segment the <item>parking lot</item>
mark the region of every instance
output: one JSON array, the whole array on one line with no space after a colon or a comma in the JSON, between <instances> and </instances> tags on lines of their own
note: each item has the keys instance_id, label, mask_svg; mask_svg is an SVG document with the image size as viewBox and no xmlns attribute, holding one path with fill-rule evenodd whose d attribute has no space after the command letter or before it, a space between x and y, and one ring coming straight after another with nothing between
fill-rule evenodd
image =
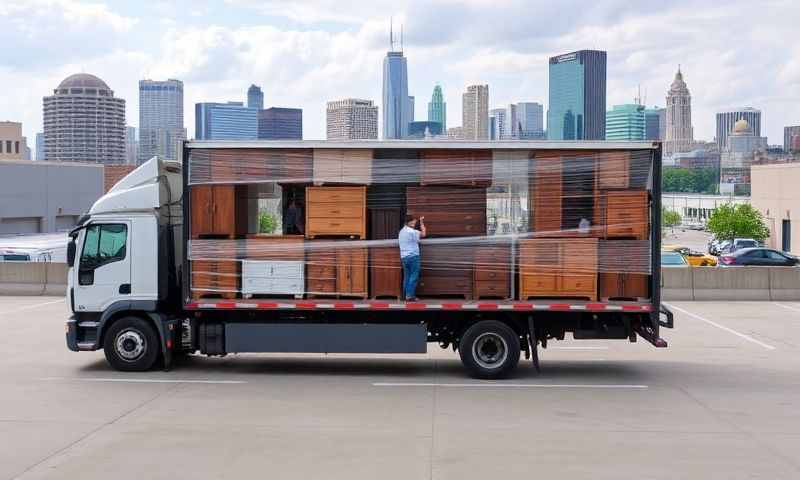
<instances>
[{"instance_id":1,"label":"parking lot","mask_svg":"<svg viewBox=\"0 0 800 480\"><path fill-rule=\"evenodd\" d=\"M161 478L379 479L550 478L567 479L800 478L800 302L674 302L677 329L662 332L671 348L658 350L645 342L579 341L554 342L541 354L543 371L539 374L524 360L514 380L486 383L464 377L457 354L432 346L426 356L243 355L220 358L191 357L168 373L124 374L108 369L102 352L74 353L65 349L63 324L68 314L63 299L52 297L0 297L0 478L152 479Z\"/></svg>"}]
</instances>

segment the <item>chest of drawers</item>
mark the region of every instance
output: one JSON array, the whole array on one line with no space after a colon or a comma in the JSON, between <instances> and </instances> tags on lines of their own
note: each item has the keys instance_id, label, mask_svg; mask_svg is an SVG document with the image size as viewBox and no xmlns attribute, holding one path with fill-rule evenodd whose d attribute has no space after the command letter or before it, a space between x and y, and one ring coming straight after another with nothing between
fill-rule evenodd
<instances>
[{"instance_id":1,"label":"chest of drawers","mask_svg":"<svg viewBox=\"0 0 800 480\"><path fill-rule=\"evenodd\" d=\"M425 297L462 297L466 299L473 299L473 254L474 246L452 242L438 243L422 242L420 246L421 254L421 267L420 278L417 289L417 295Z\"/></svg>"},{"instance_id":2,"label":"chest of drawers","mask_svg":"<svg viewBox=\"0 0 800 480\"><path fill-rule=\"evenodd\" d=\"M257 260L242 260L242 293L247 297L255 294L274 295L293 295L297 298L301 298L304 292L304 261Z\"/></svg>"},{"instance_id":3,"label":"chest of drawers","mask_svg":"<svg viewBox=\"0 0 800 480\"><path fill-rule=\"evenodd\" d=\"M479 245L474 248L473 297L478 298L498 298L505 299L510 297L511 271L511 253L509 244L493 244L491 245Z\"/></svg>"},{"instance_id":4,"label":"chest of drawers","mask_svg":"<svg viewBox=\"0 0 800 480\"><path fill-rule=\"evenodd\" d=\"M648 192L644 190L621 190L617 191L606 191L604 197L605 223L606 238L626 238L644 240L648 238L649 226L649 207Z\"/></svg>"},{"instance_id":5,"label":"chest of drawers","mask_svg":"<svg viewBox=\"0 0 800 480\"><path fill-rule=\"evenodd\" d=\"M597 274L598 240L594 238L574 238L562 239L550 238L540 239L523 239L519 243L519 299L564 297L597 300Z\"/></svg>"},{"instance_id":6,"label":"chest of drawers","mask_svg":"<svg viewBox=\"0 0 800 480\"><path fill-rule=\"evenodd\" d=\"M400 260L399 247L395 246L379 247L373 247L369 249L370 294L371 298L392 298L397 299L401 298L402 270Z\"/></svg>"},{"instance_id":7,"label":"chest of drawers","mask_svg":"<svg viewBox=\"0 0 800 480\"><path fill-rule=\"evenodd\" d=\"M306 217L305 234L307 238L314 238L320 236L341 236L366 239L366 187L306 187Z\"/></svg>"},{"instance_id":8,"label":"chest of drawers","mask_svg":"<svg viewBox=\"0 0 800 480\"><path fill-rule=\"evenodd\" d=\"M307 254L306 271L307 280L306 293L310 296L314 296L367 297L367 283L368 257L366 248L345 245L349 242L337 242L320 241L310 243ZM335 245L339 243L343 245Z\"/></svg>"},{"instance_id":9,"label":"chest of drawers","mask_svg":"<svg viewBox=\"0 0 800 480\"><path fill-rule=\"evenodd\" d=\"M424 187L408 187L406 192L407 204L407 213L417 217L424 216L428 237L471 236L479 236L486 235L486 191L482 188Z\"/></svg>"}]
</instances>

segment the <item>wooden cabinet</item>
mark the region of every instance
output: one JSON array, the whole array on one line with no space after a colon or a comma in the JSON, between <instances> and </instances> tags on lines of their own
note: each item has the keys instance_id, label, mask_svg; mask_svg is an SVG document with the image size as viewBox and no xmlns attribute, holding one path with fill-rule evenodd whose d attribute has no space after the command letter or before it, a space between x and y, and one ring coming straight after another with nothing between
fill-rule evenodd
<instances>
[{"instance_id":1,"label":"wooden cabinet","mask_svg":"<svg viewBox=\"0 0 800 480\"><path fill-rule=\"evenodd\" d=\"M402 282L403 275L400 260L399 247L395 245L390 247L374 247L369 249L370 295L373 298L392 298L397 299L401 298Z\"/></svg>"},{"instance_id":2,"label":"wooden cabinet","mask_svg":"<svg viewBox=\"0 0 800 480\"><path fill-rule=\"evenodd\" d=\"M196 238L216 236L225 236L230 237L238 235L244 235L247 231L247 207L246 188L242 186L224 185L195 185L191 187L191 232L192 238Z\"/></svg>"},{"instance_id":3,"label":"wooden cabinet","mask_svg":"<svg viewBox=\"0 0 800 480\"><path fill-rule=\"evenodd\" d=\"M305 234L307 238L314 238L318 236L348 236L366 239L366 187L306 187L306 217Z\"/></svg>"},{"instance_id":4,"label":"wooden cabinet","mask_svg":"<svg viewBox=\"0 0 800 480\"><path fill-rule=\"evenodd\" d=\"M605 213L605 228L606 238L627 238L643 240L648 238L649 226L649 196L647 191L641 190L623 190L619 191L605 191L605 203L604 207Z\"/></svg>"},{"instance_id":5,"label":"wooden cabinet","mask_svg":"<svg viewBox=\"0 0 800 480\"><path fill-rule=\"evenodd\" d=\"M598 180L598 188L603 189L625 189L629 188L630 176L630 153L625 151L604 152L597 156Z\"/></svg>"},{"instance_id":6,"label":"wooden cabinet","mask_svg":"<svg viewBox=\"0 0 800 480\"><path fill-rule=\"evenodd\" d=\"M440 243L421 243L421 272L417 290L417 296L446 297L462 297L466 299L472 299L473 293L473 246L454 242Z\"/></svg>"},{"instance_id":7,"label":"wooden cabinet","mask_svg":"<svg viewBox=\"0 0 800 480\"><path fill-rule=\"evenodd\" d=\"M596 186L596 170L594 157L588 154L564 156L550 153L542 153L534 159L531 171L533 177L529 184L529 195L532 232L538 237L565 237L569 236L584 237L598 237L602 235L596 204L597 193ZM587 228L581 228L581 223L588 220Z\"/></svg>"},{"instance_id":8,"label":"wooden cabinet","mask_svg":"<svg viewBox=\"0 0 800 480\"><path fill-rule=\"evenodd\" d=\"M191 262L191 282L190 287L192 298L221 298L232 299L237 297L239 281L239 273L238 262L229 260L195 260Z\"/></svg>"},{"instance_id":9,"label":"wooden cabinet","mask_svg":"<svg viewBox=\"0 0 800 480\"><path fill-rule=\"evenodd\" d=\"M424 187L408 187L406 194L407 202L407 213L417 217L424 216L427 229L428 236L433 237L462 236L479 236L486 235L486 191L482 188Z\"/></svg>"},{"instance_id":10,"label":"wooden cabinet","mask_svg":"<svg viewBox=\"0 0 800 480\"><path fill-rule=\"evenodd\" d=\"M495 298L506 299L510 297L511 266L511 253L509 244L478 245L474 249L474 263L473 284L474 288L473 297L478 298Z\"/></svg>"},{"instance_id":11,"label":"wooden cabinet","mask_svg":"<svg viewBox=\"0 0 800 480\"><path fill-rule=\"evenodd\" d=\"M369 209L370 221L370 231L369 238L372 240L382 240L397 239L400 231L403 225L403 217L400 209Z\"/></svg>"},{"instance_id":12,"label":"wooden cabinet","mask_svg":"<svg viewBox=\"0 0 800 480\"><path fill-rule=\"evenodd\" d=\"M599 296L602 299L632 300L649 297L649 283L651 271L651 246L649 240L604 240L599 242L598 264L599 278L598 282Z\"/></svg>"},{"instance_id":13,"label":"wooden cabinet","mask_svg":"<svg viewBox=\"0 0 800 480\"><path fill-rule=\"evenodd\" d=\"M363 185L370 184L372 175L372 151L367 149L313 149L313 181L316 186L331 183L337 183Z\"/></svg>"},{"instance_id":14,"label":"wooden cabinet","mask_svg":"<svg viewBox=\"0 0 800 480\"><path fill-rule=\"evenodd\" d=\"M491 185L492 177L492 150L457 150L443 149L441 150L424 150L420 152L421 169L420 184L425 185L443 185L458 186L487 187Z\"/></svg>"},{"instance_id":15,"label":"wooden cabinet","mask_svg":"<svg viewBox=\"0 0 800 480\"><path fill-rule=\"evenodd\" d=\"M304 261L256 260L242 260L242 293L246 298L255 294L274 295L292 295L300 299L304 292Z\"/></svg>"},{"instance_id":16,"label":"wooden cabinet","mask_svg":"<svg viewBox=\"0 0 800 480\"><path fill-rule=\"evenodd\" d=\"M568 238L563 239L546 238L520 240L519 265L520 272L519 289L519 299L563 297L572 298L585 298L594 301L597 297L597 278L598 240L593 238Z\"/></svg>"},{"instance_id":17,"label":"wooden cabinet","mask_svg":"<svg viewBox=\"0 0 800 480\"><path fill-rule=\"evenodd\" d=\"M380 149L374 151L374 157L372 163L372 183L376 185L419 184L420 172L419 154L417 150L389 149Z\"/></svg>"},{"instance_id":18,"label":"wooden cabinet","mask_svg":"<svg viewBox=\"0 0 800 480\"><path fill-rule=\"evenodd\" d=\"M603 300L636 300L644 298L649 298L649 290L648 285L649 275L630 273L618 273L601 272L599 275L599 297Z\"/></svg>"},{"instance_id":19,"label":"wooden cabinet","mask_svg":"<svg viewBox=\"0 0 800 480\"><path fill-rule=\"evenodd\" d=\"M306 290L309 296L316 296L325 295L367 298L367 250L361 247L344 245L349 242L312 242L308 245L306 273L307 281ZM342 243L343 245L331 245L335 243Z\"/></svg>"},{"instance_id":20,"label":"wooden cabinet","mask_svg":"<svg viewBox=\"0 0 800 480\"><path fill-rule=\"evenodd\" d=\"M531 205L530 211L532 216L530 224L534 233L545 234L549 233L556 234L561 231L562 167L561 159L557 157L534 158L532 167L533 178L529 185L531 190L529 194Z\"/></svg>"}]
</instances>

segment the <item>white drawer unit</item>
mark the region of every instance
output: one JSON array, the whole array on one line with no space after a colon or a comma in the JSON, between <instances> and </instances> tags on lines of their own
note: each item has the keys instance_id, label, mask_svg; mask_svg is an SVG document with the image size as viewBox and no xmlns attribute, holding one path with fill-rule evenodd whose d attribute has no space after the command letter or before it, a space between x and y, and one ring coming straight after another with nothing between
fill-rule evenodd
<instances>
[{"instance_id":1,"label":"white drawer unit","mask_svg":"<svg viewBox=\"0 0 800 480\"><path fill-rule=\"evenodd\" d=\"M302 297L304 290L304 265L303 261L242 260L242 294L248 298L255 294L272 295L292 295L297 298Z\"/></svg>"}]
</instances>

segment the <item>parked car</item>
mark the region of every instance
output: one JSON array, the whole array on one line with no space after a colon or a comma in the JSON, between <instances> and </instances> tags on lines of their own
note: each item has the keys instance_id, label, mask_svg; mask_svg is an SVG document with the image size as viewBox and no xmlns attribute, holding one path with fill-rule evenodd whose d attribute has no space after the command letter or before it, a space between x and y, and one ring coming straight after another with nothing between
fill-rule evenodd
<instances>
[{"instance_id":1,"label":"parked car","mask_svg":"<svg viewBox=\"0 0 800 480\"><path fill-rule=\"evenodd\" d=\"M695 267L700 266L717 266L717 258L711 255L696 251L684 246L668 245L661 249L665 251L671 251L679 253L684 256L687 261L690 265Z\"/></svg>"},{"instance_id":2,"label":"parked car","mask_svg":"<svg viewBox=\"0 0 800 480\"><path fill-rule=\"evenodd\" d=\"M669 268L688 268L689 264L682 254L672 251L661 251L661 266Z\"/></svg>"},{"instance_id":3,"label":"parked car","mask_svg":"<svg viewBox=\"0 0 800 480\"><path fill-rule=\"evenodd\" d=\"M728 253L732 253L737 251L741 249L750 248L754 248L762 246L757 240L749 238L736 238L731 241L727 241L722 245L720 247L720 255Z\"/></svg>"},{"instance_id":4,"label":"parked car","mask_svg":"<svg viewBox=\"0 0 800 480\"><path fill-rule=\"evenodd\" d=\"M747 265L760 266L796 266L800 263L800 259L792 255L772 249L758 247L754 248L744 248L728 254L724 254L719 257L719 266L743 266Z\"/></svg>"}]
</instances>

